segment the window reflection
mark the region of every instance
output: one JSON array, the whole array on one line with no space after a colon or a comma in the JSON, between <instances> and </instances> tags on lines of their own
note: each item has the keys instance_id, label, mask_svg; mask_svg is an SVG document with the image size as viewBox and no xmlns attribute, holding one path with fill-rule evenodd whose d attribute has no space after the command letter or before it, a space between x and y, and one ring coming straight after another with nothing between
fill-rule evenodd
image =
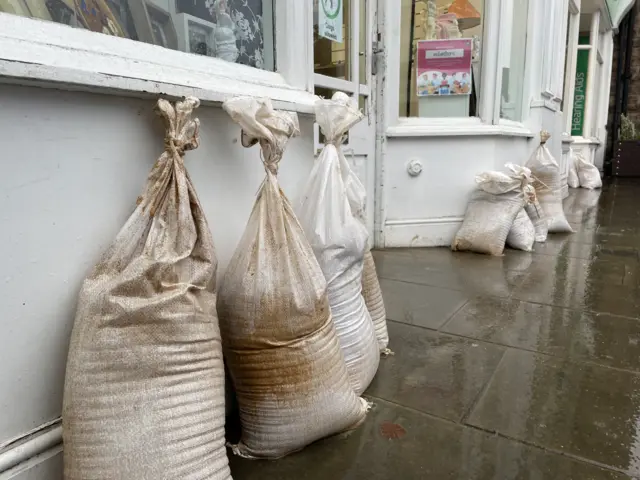
<instances>
[{"instance_id":1,"label":"window reflection","mask_svg":"<svg viewBox=\"0 0 640 480\"><path fill-rule=\"evenodd\" d=\"M219 58L227 61L270 70L274 69L273 28L273 0L0 0L0 12L60 23L109 35L127 38L187 52Z\"/></svg>"}]
</instances>

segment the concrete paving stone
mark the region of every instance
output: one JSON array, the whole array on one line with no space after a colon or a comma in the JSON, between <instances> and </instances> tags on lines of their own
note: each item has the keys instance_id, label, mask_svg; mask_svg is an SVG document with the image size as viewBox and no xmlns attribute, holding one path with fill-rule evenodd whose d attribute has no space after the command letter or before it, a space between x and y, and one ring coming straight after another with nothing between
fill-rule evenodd
<instances>
[{"instance_id":1,"label":"concrete paving stone","mask_svg":"<svg viewBox=\"0 0 640 480\"><path fill-rule=\"evenodd\" d=\"M381 359L378 372L368 390L367 394L447 419L458 421L465 415L495 370L504 353L504 348L484 343L464 340L424 329L395 322L388 322L389 334L394 355Z\"/></svg>"},{"instance_id":2,"label":"concrete paving stone","mask_svg":"<svg viewBox=\"0 0 640 480\"><path fill-rule=\"evenodd\" d=\"M386 310L387 318L395 321L433 329L437 329L442 325L467 302L468 298L463 292L444 288L384 279L380 279L380 283Z\"/></svg>"},{"instance_id":3,"label":"concrete paving stone","mask_svg":"<svg viewBox=\"0 0 640 480\"><path fill-rule=\"evenodd\" d=\"M636 374L537 354L520 350L510 350L506 354L488 387L469 417L468 424L548 449L562 452L625 471L631 475L640 474L639 418L640 410L640 377Z\"/></svg>"},{"instance_id":4,"label":"concrete paving stone","mask_svg":"<svg viewBox=\"0 0 640 480\"><path fill-rule=\"evenodd\" d=\"M461 291L468 295L484 295L506 297L510 296L516 287L523 281L532 259L507 260L505 256L498 257L484 256L471 253L459 253L455 254L445 249L433 249L437 251L425 259L418 255L395 254L391 251L379 252L375 255L376 266L379 277L388 279L452 289ZM514 268L517 264L518 269Z\"/></svg>"},{"instance_id":5,"label":"concrete paving stone","mask_svg":"<svg viewBox=\"0 0 640 480\"><path fill-rule=\"evenodd\" d=\"M244 459L230 455L232 473L235 480L391 480L571 480L630 480L626 475L610 471L569 458L425 415L378 399L373 399L375 404L364 424L355 431L320 441L300 452L276 461L258 461Z\"/></svg>"},{"instance_id":6,"label":"concrete paving stone","mask_svg":"<svg viewBox=\"0 0 640 480\"><path fill-rule=\"evenodd\" d=\"M490 298L473 298L442 328L443 332L524 349L532 350L557 356L587 361L613 367L640 372L640 321L626 318L530 303L513 299L509 300Z\"/></svg>"},{"instance_id":7,"label":"concrete paving stone","mask_svg":"<svg viewBox=\"0 0 640 480\"><path fill-rule=\"evenodd\" d=\"M596 256L589 260L567 257L537 255L533 263L528 275L513 292L513 297L522 300L589 311L633 317L640 315L640 298L638 291L640 272L637 262Z\"/></svg>"}]
</instances>

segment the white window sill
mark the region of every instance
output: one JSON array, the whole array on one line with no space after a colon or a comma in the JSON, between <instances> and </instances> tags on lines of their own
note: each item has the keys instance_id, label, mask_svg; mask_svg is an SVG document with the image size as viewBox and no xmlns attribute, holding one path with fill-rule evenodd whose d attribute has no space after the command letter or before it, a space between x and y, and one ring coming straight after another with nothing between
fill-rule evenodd
<instances>
[{"instance_id":1,"label":"white window sill","mask_svg":"<svg viewBox=\"0 0 640 480\"><path fill-rule=\"evenodd\" d=\"M573 139L574 145L600 145L601 141L597 138L593 137L588 137L574 136Z\"/></svg>"},{"instance_id":2,"label":"white window sill","mask_svg":"<svg viewBox=\"0 0 640 480\"><path fill-rule=\"evenodd\" d=\"M454 137L467 136L501 136L524 137L531 138L535 136L530 130L520 124L514 125L493 125L483 124L478 118L442 119L422 119L415 118L411 119L401 119L399 124L387 128L386 133L387 137L445 137L450 136Z\"/></svg>"},{"instance_id":3,"label":"white window sill","mask_svg":"<svg viewBox=\"0 0 640 480\"><path fill-rule=\"evenodd\" d=\"M272 98L275 107L305 113L312 113L315 97L312 93L289 86L280 74L220 60L168 49L162 47L74 28L63 25L0 13L0 82L27 85L141 97L164 95L178 98L188 95L195 95L205 104L217 104L233 96L246 95Z\"/></svg>"},{"instance_id":4,"label":"white window sill","mask_svg":"<svg viewBox=\"0 0 640 480\"><path fill-rule=\"evenodd\" d=\"M553 112L557 112L560 111L561 103L561 99L555 98L545 98L537 100L533 100L531 103L531 108L545 108Z\"/></svg>"}]
</instances>

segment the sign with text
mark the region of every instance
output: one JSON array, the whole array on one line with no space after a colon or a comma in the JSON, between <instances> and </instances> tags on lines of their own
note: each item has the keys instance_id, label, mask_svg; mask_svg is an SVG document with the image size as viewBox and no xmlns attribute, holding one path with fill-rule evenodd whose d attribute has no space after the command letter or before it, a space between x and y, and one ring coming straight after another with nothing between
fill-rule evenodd
<instances>
[{"instance_id":1,"label":"sign with text","mask_svg":"<svg viewBox=\"0 0 640 480\"><path fill-rule=\"evenodd\" d=\"M472 87L472 53L473 39L450 39L448 40L426 40L418 41L417 50L417 96L448 95L470 95Z\"/></svg>"},{"instance_id":2,"label":"sign with text","mask_svg":"<svg viewBox=\"0 0 640 480\"><path fill-rule=\"evenodd\" d=\"M339 43L343 43L343 0L319 0L318 23L318 36L329 39Z\"/></svg>"},{"instance_id":3,"label":"sign with text","mask_svg":"<svg viewBox=\"0 0 640 480\"><path fill-rule=\"evenodd\" d=\"M588 78L589 54L589 50L578 50L575 84L575 90L571 127L571 136L583 136L583 131L585 115L585 104Z\"/></svg>"}]
</instances>

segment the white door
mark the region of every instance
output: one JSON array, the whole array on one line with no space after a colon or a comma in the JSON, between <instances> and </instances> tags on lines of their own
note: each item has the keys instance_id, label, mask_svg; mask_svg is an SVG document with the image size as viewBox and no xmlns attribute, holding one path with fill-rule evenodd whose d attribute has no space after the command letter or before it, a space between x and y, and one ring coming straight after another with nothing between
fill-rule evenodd
<instances>
[{"instance_id":1,"label":"white door","mask_svg":"<svg viewBox=\"0 0 640 480\"><path fill-rule=\"evenodd\" d=\"M376 115L374 88L375 84L374 65L373 57L377 38L377 25L376 2L369 0L314 0L314 79L316 95L329 98L337 91L341 91L351 96L365 114L365 119L352 128L343 149L345 156L367 189L367 224L372 244L374 229L375 164ZM317 156L323 146L320 131L316 123L314 136Z\"/></svg>"}]
</instances>

